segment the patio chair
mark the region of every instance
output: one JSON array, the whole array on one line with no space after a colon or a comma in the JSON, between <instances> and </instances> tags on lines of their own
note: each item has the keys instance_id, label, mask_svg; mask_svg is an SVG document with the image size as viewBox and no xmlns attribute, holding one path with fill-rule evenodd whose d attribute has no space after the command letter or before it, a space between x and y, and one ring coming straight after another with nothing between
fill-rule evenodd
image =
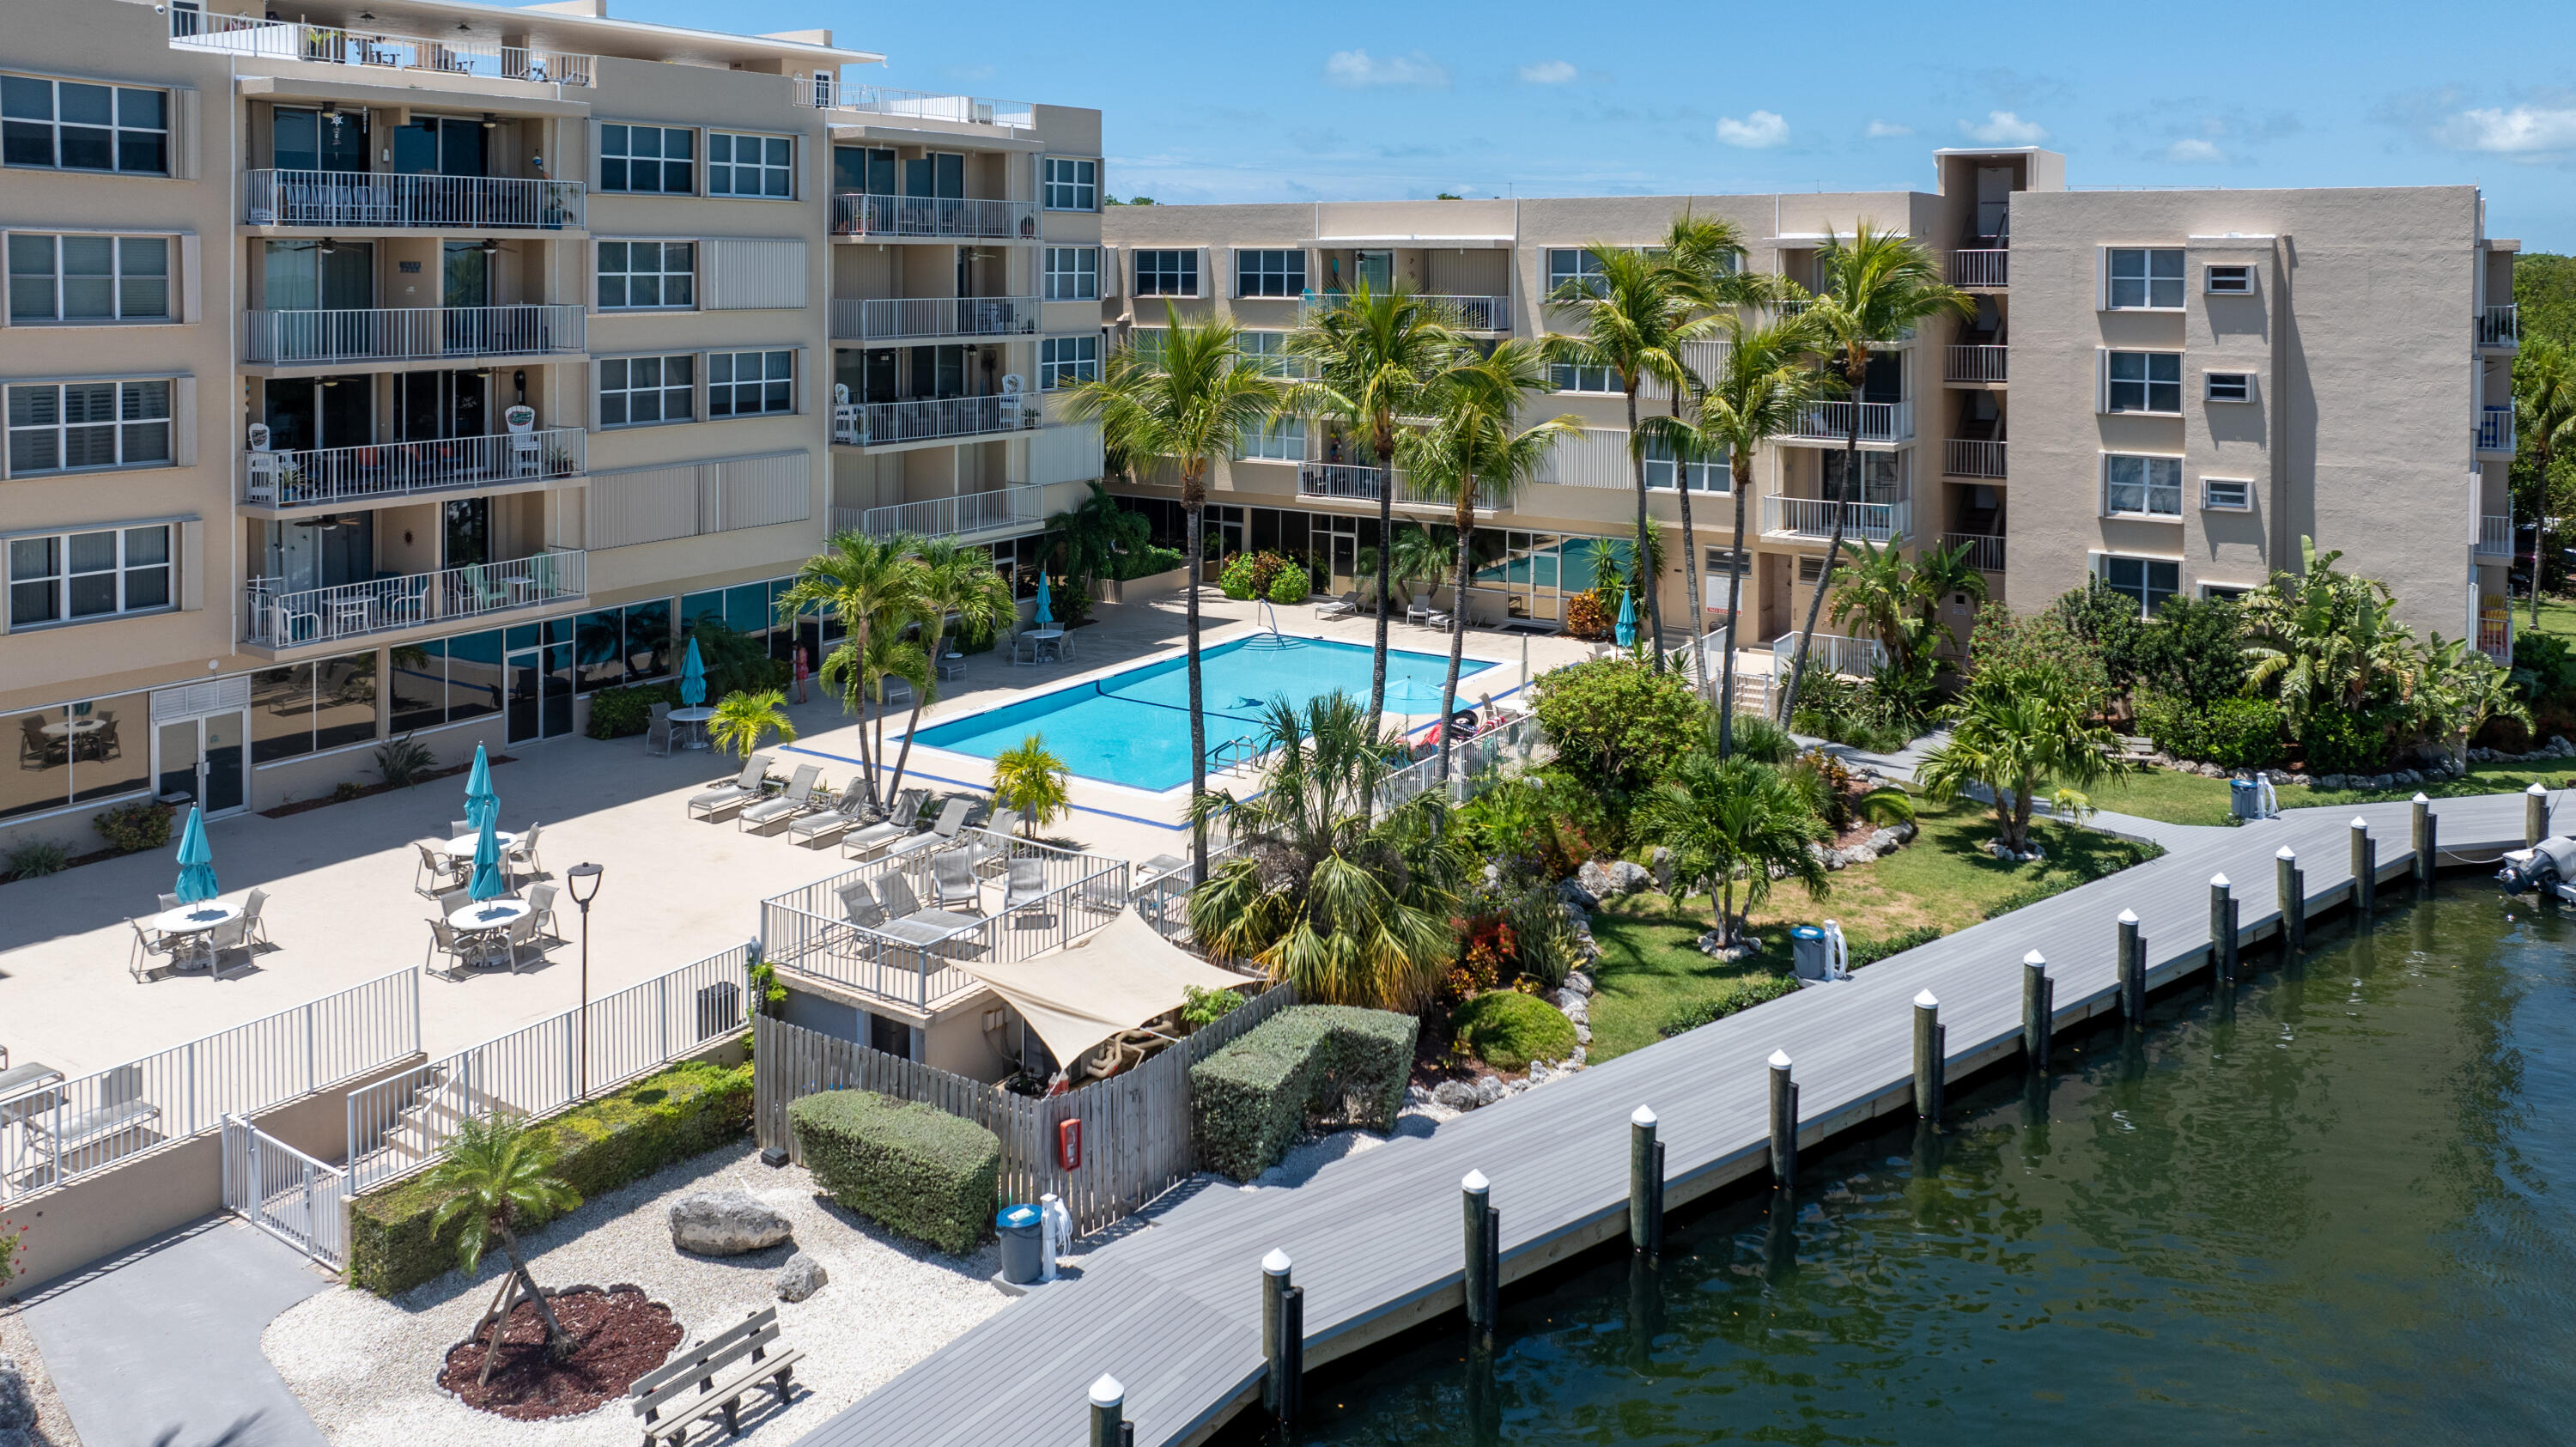
<instances>
[{"instance_id":1,"label":"patio chair","mask_svg":"<svg viewBox=\"0 0 2576 1447\"><path fill-rule=\"evenodd\" d=\"M269 896L262 890L254 888L247 895L243 914L240 922L243 926L246 943L273 944L266 933L262 912L263 906Z\"/></svg>"},{"instance_id":2,"label":"patio chair","mask_svg":"<svg viewBox=\"0 0 2576 1447\"><path fill-rule=\"evenodd\" d=\"M1014 632L1009 641L1008 663L1015 666L1034 666L1039 662L1038 641L1024 632ZM1021 652L1024 645L1027 650L1027 658L1023 660Z\"/></svg>"},{"instance_id":3,"label":"patio chair","mask_svg":"<svg viewBox=\"0 0 2576 1447\"><path fill-rule=\"evenodd\" d=\"M888 858L901 859L951 843L964 825L971 804L965 797L952 797L947 802L930 832L903 839L893 844L888 851Z\"/></svg>"},{"instance_id":4,"label":"patio chair","mask_svg":"<svg viewBox=\"0 0 2576 1447\"><path fill-rule=\"evenodd\" d=\"M666 757L672 753L672 726L669 719L670 705L658 702L653 705L646 737L646 750L648 755Z\"/></svg>"},{"instance_id":5,"label":"patio chair","mask_svg":"<svg viewBox=\"0 0 2576 1447\"><path fill-rule=\"evenodd\" d=\"M812 840L858 827L868 816L869 790L864 777L854 776L839 798L824 808L789 820L789 835L811 848Z\"/></svg>"},{"instance_id":6,"label":"patio chair","mask_svg":"<svg viewBox=\"0 0 2576 1447\"><path fill-rule=\"evenodd\" d=\"M886 821L860 828L845 834L842 841L846 857L857 859L865 858L911 833L916 826L920 809L929 795L925 789L905 789L900 793L893 813Z\"/></svg>"},{"instance_id":7,"label":"patio chair","mask_svg":"<svg viewBox=\"0 0 2576 1447\"><path fill-rule=\"evenodd\" d=\"M442 917L450 916L474 902L468 888L460 887L438 896L436 905Z\"/></svg>"},{"instance_id":8,"label":"patio chair","mask_svg":"<svg viewBox=\"0 0 2576 1447\"><path fill-rule=\"evenodd\" d=\"M1119 874L1113 871L1104 871L1083 882L1078 898L1083 908L1092 912L1114 915L1128 907L1128 891ZM1006 899L1006 912L1009 907Z\"/></svg>"},{"instance_id":9,"label":"patio chair","mask_svg":"<svg viewBox=\"0 0 2576 1447\"><path fill-rule=\"evenodd\" d=\"M1427 599L1417 598L1409 601L1406 610L1405 619L1408 624L1429 624L1432 612Z\"/></svg>"},{"instance_id":10,"label":"patio chair","mask_svg":"<svg viewBox=\"0 0 2576 1447\"><path fill-rule=\"evenodd\" d=\"M415 878L415 892L433 901L441 894L456 887L459 863L429 841L418 841L416 845L419 855Z\"/></svg>"},{"instance_id":11,"label":"patio chair","mask_svg":"<svg viewBox=\"0 0 2576 1447\"><path fill-rule=\"evenodd\" d=\"M165 961L173 960L175 947L167 938L152 928L147 917L129 920L135 934L135 944L129 959L129 974L139 982L153 967L152 961L156 958Z\"/></svg>"},{"instance_id":12,"label":"patio chair","mask_svg":"<svg viewBox=\"0 0 2576 1447\"><path fill-rule=\"evenodd\" d=\"M1143 862L1139 869L1143 876L1139 883L1140 888L1162 883L1177 874L1185 872L1188 867L1187 861L1178 856L1166 853L1154 856Z\"/></svg>"},{"instance_id":13,"label":"patio chair","mask_svg":"<svg viewBox=\"0 0 2576 1447\"><path fill-rule=\"evenodd\" d=\"M162 893L157 896L161 913L166 913L179 907L181 902L175 893Z\"/></svg>"},{"instance_id":14,"label":"patio chair","mask_svg":"<svg viewBox=\"0 0 2576 1447\"><path fill-rule=\"evenodd\" d=\"M838 892L844 906L845 917L850 923L871 929L879 928L886 920L885 912L866 881L858 881L842 887Z\"/></svg>"},{"instance_id":15,"label":"patio chair","mask_svg":"<svg viewBox=\"0 0 2576 1447\"><path fill-rule=\"evenodd\" d=\"M463 839L475 833L475 827L470 820L451 820L451 829L450 840Z\"/></svg>"},{"instance_id":16,"label":"patio chair","mask_svg":"<svg viewBox=\"0 0 2576 1447\"><path fill-rule=\"evenodd\" d=\"M791 819L817 807L812 795L819 782L819 766L801 764L795 771L785 792L779 796L746 806L737 815L738 831L746 831Z\"/></svg>"},{"instance_id":17,"label":"patio chair","mask_svg":"<svg viewBox=\"0 0 2576 1447\"><path fill-rule=\"evenodd\" d=\"M522 873L529 876L540 875L544 872L537 854L541 824L532 820L529 827L516 843L505 852L505 865L519 865Z\"/></svg>"},{"instance_id":18,"label":"patio chair","mask_svg":"<svg viewBox=\"0 0 2576 1447\"><path fill-rule=\"evenodd\" d=\"M890 925L926 928L933 939L981 922L981 916L961 914L947 910L924 908L901 873L887 873L874 881L879 898L890 918Z\"/></svg>"},{"instance_id":19,"label":"patio chair","mask_svg":"<svg viewBox=\"0 0 2576 1447\"><path fill-rule=\"evenodd\" d=\"M480 963L484 955L485 943L484 932L460 932L443 917L428 920L434 939L423 968L453 980L464 979L466 972ZM437 970L433 963L442 954L451 962L446 970Z\"/></svg>"},{"instance_id":20,"label":"patio chair","mask_svg":"<svg viewBox=\"0 0 2576 1447\"><path fill-rule=\"evenodd\" d=\"M940 907L944 909L954 905L962 905L980 915L981 887L972 855L965 848L934 853L930 860L932 878Z\"/></svg>"},{"instance_id":21,"label":"patio chair","mask_svg":"<svg viewBox=\"0 0 2576 1447\"><path fill-rule=\"evenodd\" d=\"M542 883L530 887L524 896L530 908L529 918L533 921L542 919L550 932L560 937L559 926L554 910L554 902L557 897L557 886L551 883Z\"/></svg>"},{"instance_id":22,"label":"patio chair","mask_svg":"<svg viewBox=\"0 0 2576 1447\"><path fill-rule=\"evenodd\" d=\"M247 958L252 953L249 946L250 923L247 908L244 913L219 924L207 934L206 947L208 968L212 977L220 979L223 973L225 956L235 951L241 951Z\"/></svg>"},{"instance_id":23,"label":"patio chair","mask_svg":"<svg viewBox=\"0 0 2576 1447\"><path fill-rule=\"evenodd\" d=\"M1007 883L1001 910L1005 914L1042 903L1048 892L1041 861L1033 857L1009 861Z\"/></svg>"},{"instance_id":24,"label":"patio chair","mask_svg":"<svg viewBox=\"0 0 2576 1447\"><path fill-rule=\"evenodd\" d=\"M1313 616L1320 622L1352 616L1357 612L1356 595L1345 595L1338 598L1328 598L1315 604Z\"/></svg>"},{"instance_id":25,"label":"patio chair","mask_svg":"<svg viewBox=\"0 0 2576 1447\"><path fill-rule=\"evenodd\" d=\"M514 975L520 972L519 953L523 944L542 959L544 950L537 944L537 915L532 909L530 913L510 922L497 932L499 947L503 950L509 970Z\"/></svg>"},{"instance_id":26,"label":"patio chair","mask_svg":"<svg viewBox=\"0 0 2576 1447\"><path fill-rule=\"evenodd\" d=\"M771 755L755 753L747 760L739 777L719 784L689 798L686 811L690 818L714 818L723 812L744 806L760 798Z\"/></svg>"}]
</instances>

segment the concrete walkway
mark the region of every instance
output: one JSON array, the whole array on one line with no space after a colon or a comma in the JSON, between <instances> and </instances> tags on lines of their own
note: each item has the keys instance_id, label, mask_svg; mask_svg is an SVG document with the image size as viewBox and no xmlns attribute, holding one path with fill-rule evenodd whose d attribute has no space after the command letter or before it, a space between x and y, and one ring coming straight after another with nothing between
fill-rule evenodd
<instances>
[{"instance_id":1,"label":"concrete walkway","mask_svg":"<svg viewBox=\"0 0 2576 1447\"><path fill-rule=\"evenodd\" d=\"M235 1218L215 1216L56 1285L25 1306L25 1318L81 1440L93 1447L321 1447L325 1440L265 1358L259 1342L266 1327L282 1311L331 1285L300 1253Z\"/></svg>"}]
</instances>

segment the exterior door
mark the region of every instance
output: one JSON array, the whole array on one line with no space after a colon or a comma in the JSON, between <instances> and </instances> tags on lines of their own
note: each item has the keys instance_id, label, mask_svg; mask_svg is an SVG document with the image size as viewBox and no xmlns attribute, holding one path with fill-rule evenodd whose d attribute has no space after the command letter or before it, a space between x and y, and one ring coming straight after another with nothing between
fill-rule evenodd
<instances>
[{"instance_id":1,"label":"exterior door","mask_svg":"<svg viewBox=\"0 0 2576 1447\"><path fill-rule=\"evenodd\" d=\"M568 735L572 730L574 676L571 619L557 619L538 624L518 625L507 629L507 742L515 744Z\"/></svg>"},{"instance_id":2,"label":"exterior door","mask_svg":"<svg viewBox=\"0 0 2576 1447\"><path fill-rule=\"evenodd\" d=\"M368 134L365 110L340 111L327 118L315 109L280 107L273 112L273 164L277 169L341 172L364 172L368 170Z\"/></svg>"},{"instance_id":3,"label":"exterior door","mask_svg":"<svg viewBox=\"0 0 2576 1447\"><path fill-rule=\"evenodd\" d=\"M240 811L247 803L247 717L245 711L236 710L193 718L165 721L155 731L154 775L161 797L173 799L183 795L211 818Z\"/></svg>"},{"instance_id":4,"label":"exterior door","mask_svg":"<svg viewBox=\"0 0 2576 1447\"><path fill-rule=\"evenodd\" d=\"M1358 251L1355 258L1358 277L1372 293L1383 294L1393 288L1393 252L1388 250Z\"/></svg>"}]
</instances>

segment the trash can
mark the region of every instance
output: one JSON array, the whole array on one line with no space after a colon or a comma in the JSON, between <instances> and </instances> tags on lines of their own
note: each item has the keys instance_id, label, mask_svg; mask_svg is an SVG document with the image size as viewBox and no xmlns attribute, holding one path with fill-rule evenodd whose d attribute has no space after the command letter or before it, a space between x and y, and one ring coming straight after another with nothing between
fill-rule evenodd
<instances>
[{"instance_id":1,"label":"trash can","mask_svg":"<svg viewBox=\"0 0 2576 1447\"><path fill-rule=\"evenodd\" d=\"M997 1215L996 1221L1001 1247L1002 1273L1005 1281L1015 1285L1035 1284L1041 1277L1043 1268L1042 1213L1038 1206L1019 1204L1002 1209Z\"/></svg>"},{"instance_id":2,"label":"trash can","mask_svg":"<svg viewBox=\"0 0 2576 1447\"><path fill-rule=\"evenodd\" d=\"M1811 925L1798 925L1791 929L1794 974L1798 979L1822 981L1830 978L1827 937L1821 928Z\"/></svg>"},{"instance_id":3,"label":"trash can","mask_svg":"<svg viewBox=\"0 0 2576 1447\"><path fill-rule=\"evenodd\" d=\"M2230 792L2231 813L2233 817L2242 820L2261 819L2263 814L2258 781L2247 778L2239 778L2231 781Z\"/></svg>"}]
</instances>

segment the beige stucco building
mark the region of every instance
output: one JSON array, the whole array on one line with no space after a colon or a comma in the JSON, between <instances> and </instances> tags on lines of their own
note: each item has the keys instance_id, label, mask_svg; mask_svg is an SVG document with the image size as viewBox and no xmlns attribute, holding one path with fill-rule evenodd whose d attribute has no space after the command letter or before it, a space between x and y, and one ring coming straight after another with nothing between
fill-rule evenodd
<instances>
[{"instance_id":1,"label":"beige stucco building","mask_svg":"<svg viewBox=\"0 0 2576 1447\"><path fill-rule=\"evenodd\" d=\"M520 752L581 730L595 690L672 674L690 622L711 615L769 639L774 657L824 642L817 620L777 627L774 592L835 528L953 532L993 544L1004 561L1101 471L1096 430L1050 426L1040 391L1049 364L1097 353L1097 301L1071 280L1098 274L1099 114L845 83L842 68L880 60L816 32L746 37L619 21L597 0L508 9L425 0L309 6L288 23L127 0L14 0L1 74L0 223L10 270L0 358L8 427L0 506L8 594L0 619L0 719L14 756L0 783L0 853L30 837L91 851L100 809L138 797L263 810L372 780L377 745L410 734L455 764L481 743Z\"/></svg>"},{"instance_id":2,"label":"beige stucco building","mask_svg":"<svg viewBox=\"0 0 2576 1447\"><path fill-rule=\"evenodd\" d=\"M1863 461L1848 478L1840 455L1854 403L1827 403L1759 456L1747 512L1745 629L1762 641L1799 628L1837 511L1848 538L1970 544L1996 598L2033 608L2096 576L2140 599L2236 592L2297 566L2302 535L2394 588L2406 622L2510 656L2501 600L2512 533L2504 481L2511 453L2512 241L2489 238L2476 188L2072 190L2060 154L2026 149L1936 152L1931 191L1112 208L1104 232L1123 283L1104 309L1113 326L1149 335L1167 316L1231 315L1258 350L1275 348L1312 299L1363 279L1445 297L1482 337L1531 337L1576 324L1544 299L1584 266L1584 245L1653 246L1682 211L1733 221L1749 244L1748 265L1813 286L1818 245L1863 223L1920 237L1977 303L1973 320L1936 322L1888 350L1857 402ZM1475 576L1479 614L1551 620L1634 522L1627 423L1616 377L1561 368L1542 414L1577 413L1586 429L1509 508L1482 515L1495 549ZM1285 547L1325 556L1343 589L1359 549L1375 541L1375 480L1322 431L1288 425L1212 478L1212 547ZM1723 468L1688 478L1711 610L1723 605L1734 504ZM1654 516L1678 523L1673 465L1649 461ZM1676 639L1689 600L1676 556L1663 602ZM1407 498L1399 478L1399 514L1434 521L1447 509ZM1171 489L1121 487L1168 519Z\"/></svg>"}]
</instances>

